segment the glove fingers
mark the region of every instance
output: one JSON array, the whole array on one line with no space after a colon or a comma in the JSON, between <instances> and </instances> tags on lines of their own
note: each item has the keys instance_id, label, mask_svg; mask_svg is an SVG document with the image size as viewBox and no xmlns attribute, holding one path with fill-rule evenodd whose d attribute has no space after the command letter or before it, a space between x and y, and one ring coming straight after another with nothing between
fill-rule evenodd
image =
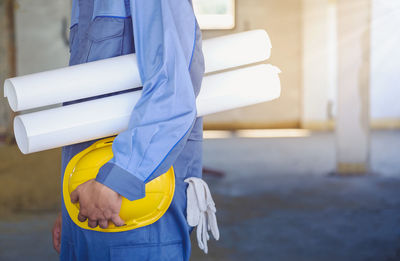
<instances>
[{"instance_id":1,"label":"glove fingers","mask_svg":"<svg viewBox=\"0 0 400 261\"><path fill-rule=\"evenodd\" d=\"M200 221L198 226L197 227L196 231L197 237L198 245L201 250L204 250L204 246L202 238L203 228L204 224L203 219L204 218L200 217Z\"/></svg>"},{"instance_id":2,"label":"glove fingers","mask_svg":"<svg viewBox=\"0 0 400 261\"><path fill-rule=\"evenodd\" d=\"M204 222L202 229L202 237L204 249L203 249L206 254L208 253L208 248L207 241L209 238L207 230L206 221L206 217L205 214L203 218Z\"/></svg>"},{"instance_id":3,"label":"glove fingers","mask_svg":"<svg viewBox=\"0 0 400 261\"><path fill-rule=\"evenodd\" d=\"M216 240L219 240L220 235L219 232L217 221L216 217L214 213L208 213L208 224L210 229L213 236Z\"/></svg>"}]
</instances>

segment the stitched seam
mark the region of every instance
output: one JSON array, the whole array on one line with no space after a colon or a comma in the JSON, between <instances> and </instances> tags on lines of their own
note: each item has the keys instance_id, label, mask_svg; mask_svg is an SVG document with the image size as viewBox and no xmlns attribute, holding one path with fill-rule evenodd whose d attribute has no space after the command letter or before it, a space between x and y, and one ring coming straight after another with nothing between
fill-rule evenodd
<instances>
[{"instance_id":1,"label":"stitched seam","mask_svg":"<svg viewBox=\"0 0 400 261\"><path fill-rule=\"evenodd\" d=\"M69 29L71 30L72 28L78 25L78 23L74 23L76 24L71 25Z\"/></svg>"},{"instance_id":2,"label":"stitched seam","mask_svg":"<svg viewBox=\"0 0 400 261\"><path fill-rule=\"evenodd\" d=\"M164 246L166 246L180 244L182 244L182 241L180 240L174 240L176 241L172 241L163 243L145 243L130 245L123 245L111 246L112 249L122 249L129 248L146 247Z\"/></svg>"},{"instance_id":3,"label":"stitched seam","mask_svg":"<svg viewBox=\"0 0 400 261\"><path fill-rule=\"evenodd\" d=\"M97 18L113 18L128 19L132 17L130 16L125 17L121 16L114 16L100 15L101 16L97 16L92 19L95 20Z\"/></svg>"}]
</instances>

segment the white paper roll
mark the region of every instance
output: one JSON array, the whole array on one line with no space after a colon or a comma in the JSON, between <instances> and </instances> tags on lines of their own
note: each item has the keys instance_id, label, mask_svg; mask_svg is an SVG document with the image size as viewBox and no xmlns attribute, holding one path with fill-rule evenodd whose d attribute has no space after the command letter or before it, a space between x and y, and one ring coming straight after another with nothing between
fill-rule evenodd
<instances>
[{"instance_id":1,"label":"white paper roll","mask_svg":"<svg viewBox=\"0 0 400 261\"><path fill-rule=\"evenodd\" d=\"M205 69L206 73L240 66L263 61L270 58L272 45L269 36L265 30L253 30L250 31L234 34L219 37L206 40L203 41L203 50L205 62Z\"/></svg>"},{"instance_id":2,"label":"white paper roll","mask_svg":"<svg viewBox=\"0 0 400 261\"><path fill-rule=\"evenodd\" d=\"M7 79L4 84L4 94L8 99L9 105L13 111L17 111L26 110L99 95L106 94L142 86L141 82L135 54L131 54L98 61L54 70ZM263 61L270 57L271 49L270 40L267 33L263 30L255 30L216 38L203 41L203 52L205 57L206 73L235 67Z\"/></svg>"},{"instance_id":3,"label":"white paper roll","mask_svg":"<svg viewBox=\"0 0 400 261\"><path fill-rule=\"evenodd\" d=\"M140 97L142 91L138 91L104 98L22 115L15 117L14 122L14 130L17 143L22 153L26 154L64 146L117 134L127 129L132 110ZM197 107L198 117L213 113L272 100L280 97L280 90L279 69L273 66L264 64L208 76L204 78L202 87L197 100Z\"/></svg>"}]
</instances>

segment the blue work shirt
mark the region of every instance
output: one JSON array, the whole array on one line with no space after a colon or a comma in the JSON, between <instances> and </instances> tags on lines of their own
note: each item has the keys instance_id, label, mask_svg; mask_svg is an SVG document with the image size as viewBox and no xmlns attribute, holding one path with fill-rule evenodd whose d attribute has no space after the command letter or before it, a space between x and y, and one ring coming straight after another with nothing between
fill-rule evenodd
<instances>
[{"instance_id":1,"label":"blue work shirt","mask_svg":"<svg viewBox=\"0 0 400 261\"><path fill-rule=\"evenodd\" d=\"M135 200L145 196L144 189L145 183L159 176L173 166L176 178L176 190L170 207L164 216L154 224L130 231L115 233L105 233L82 229L73 223L63 204L63 221L61 255L61 260L188 260L190 255L189 227L186 221L186 185L183 180L190 176L201 177L202 165L202 118L196 118L196 106L195 99L199 92L204 71L204 61L201 49L201 33L197 24L190 0L73 0L70 37L70 65L79 64L136 52L143 87L142 95L132 112L128 129L116 136L113 145L114 157L99 170L96 180L102 183L130 200ZM63 147L62 152L62 173L72 157L92 144L95 140ZM109 94L66 103L64 105L95 99L115 94Z\"/></svg>"}]
</instances>

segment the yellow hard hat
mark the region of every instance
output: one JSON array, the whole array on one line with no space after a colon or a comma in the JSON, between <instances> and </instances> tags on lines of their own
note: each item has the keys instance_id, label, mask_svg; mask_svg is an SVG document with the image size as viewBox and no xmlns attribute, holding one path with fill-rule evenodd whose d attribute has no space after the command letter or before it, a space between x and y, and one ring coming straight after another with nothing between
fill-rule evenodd
<instances>
[{"instance_id":1,"label":"yellow hard hat","mask_svg":"<svg viewBox=\"0 0 400 261\"><path fill-rule=\"evenodd\" d=\"M146 196L142 199L131 201L123 197L119 216L125 221L126 226L120 227L116 227L111 221L107 229L103 229L99 227L93 228L89 227L87 221L81 223L77 218L79 211L79 203L73 204L70 199L70 194L75 190L77 186L91 179L95 179L99 169L113 157L112 144L114 137L110 137L96 142L86 149L74 156L68 164L65 170L63 181L63 196L65 205L69 215L75 224L84 229L106 232L118 232L125 231L149 225L155 222L166 212L170 205L173 197L175 186L175 182L174 171L172 167L165 173L153 180L147 183L145 187Z\"/></svg>"}]
</instances>

